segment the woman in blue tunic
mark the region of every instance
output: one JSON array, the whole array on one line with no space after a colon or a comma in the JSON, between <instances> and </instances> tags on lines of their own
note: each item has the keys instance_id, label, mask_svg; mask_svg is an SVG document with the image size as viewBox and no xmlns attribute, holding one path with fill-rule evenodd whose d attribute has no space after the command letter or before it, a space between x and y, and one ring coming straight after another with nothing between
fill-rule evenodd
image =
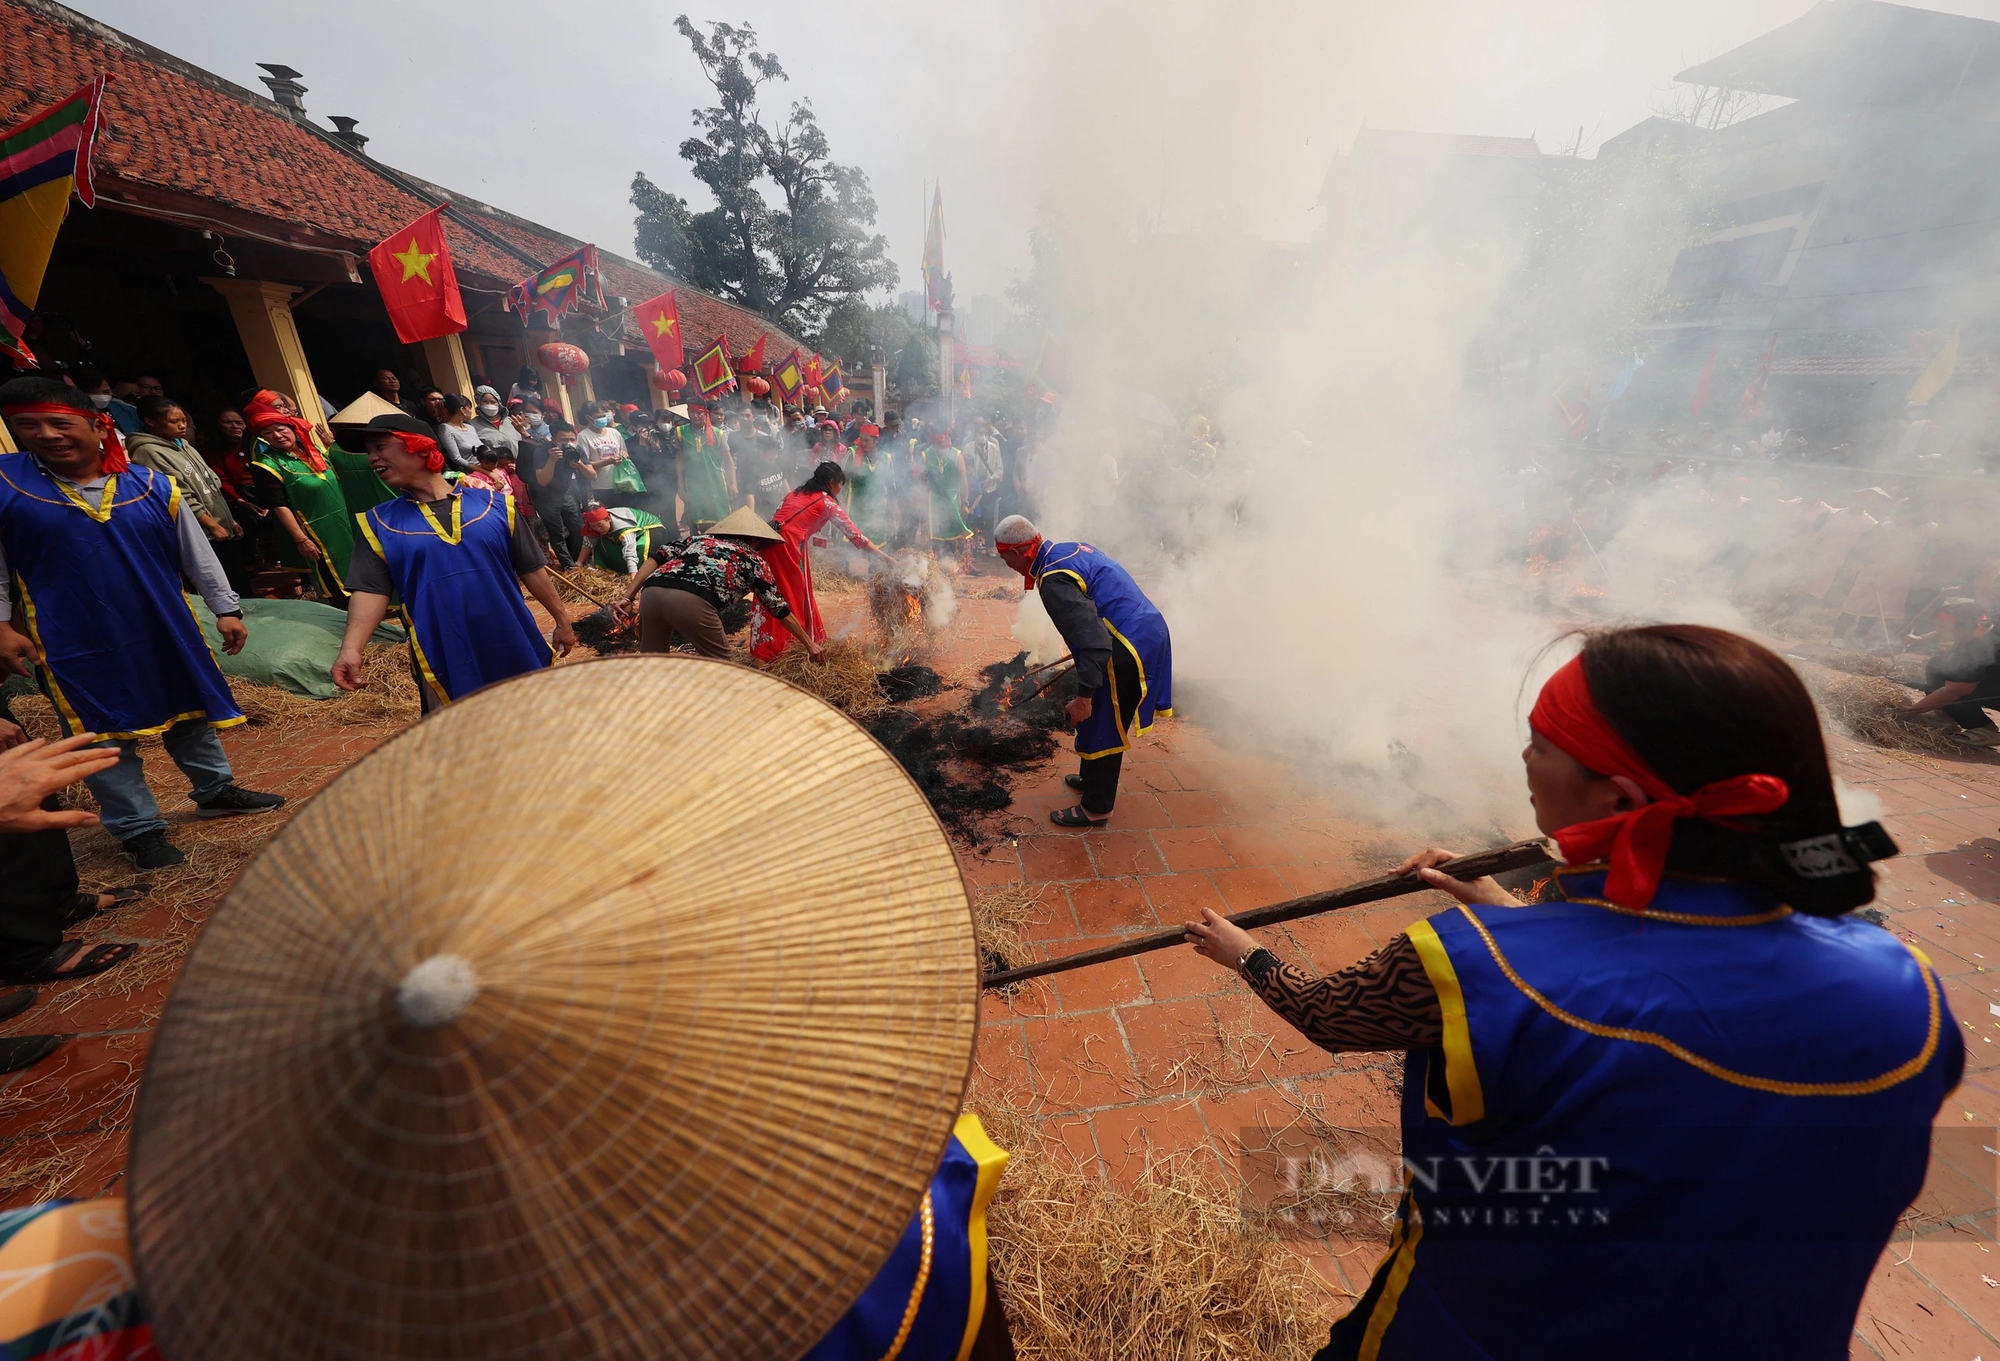
<instances>
[{"instance_id":1,"label":"woman in blue tunic","mask_svg":"<svg viewBox=\"0 0 2000 1361\"><path fill-rule=\"evenodd\" d=\"M1404 1191L1389 1251L1357 1305L1333 1327L1323 1361L1740 1357L1845 1358L1863 1292L1891 1232L1924 1183L1933 1118L1963 1070L1964 1047L1929 960L1889 931L1848 914L1875 896L1870 861L1895 852L1880 826L1842 828L1815 709L1796 674L1770 650L1722 630L1677 624L1594 634L1540 693L1523 761L1537 822L1563 849L1558 901L1524 905L1492 881L1456 882L1433 868L1451 853L1429 850L1402 867L1459 900L1457 907L1415 925L1361 964L1321 979L1283 962L1213 912L1187 929L1199 952L1238 971L1268 1005L1329 1051L1407 1050L1403 1103Z\"/></svg>"}]
</instances>

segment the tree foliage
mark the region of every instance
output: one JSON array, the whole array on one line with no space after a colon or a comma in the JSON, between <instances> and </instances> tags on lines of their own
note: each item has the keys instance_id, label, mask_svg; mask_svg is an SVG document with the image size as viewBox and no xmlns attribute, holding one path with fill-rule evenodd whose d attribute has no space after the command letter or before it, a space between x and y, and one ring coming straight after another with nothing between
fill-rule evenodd
<instances>
[{"instance_id":1,"label":"tree foliage","mask_svg":"<svg viewBox=\"0 0 2000 1361\"><path fill-rule=\"evenodd\" d=\"M760 101L767 85L788 79L777 56L762 49L752 26L714 22L705 34L683 15L675 21L715 94L716 104L692 111L697 134L683 141L678 152L715 201L703 212L636 172L631 185L638 255L643 260L803 334L817 332L835 308L869 292L894 286L898 275L883 235L872 231L878 209L863 171L836 163L808 99L793 102L786 116L767 120Z\"/></svg>"}]
</instances>

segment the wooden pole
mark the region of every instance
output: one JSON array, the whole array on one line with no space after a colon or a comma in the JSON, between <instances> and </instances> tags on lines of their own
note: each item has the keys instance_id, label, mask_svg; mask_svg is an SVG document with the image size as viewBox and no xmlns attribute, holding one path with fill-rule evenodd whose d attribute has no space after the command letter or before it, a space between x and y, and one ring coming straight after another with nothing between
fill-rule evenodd
<instances>
[{"instance_id":1,"label":"wooden pole","mask_svg":"<svg viewBox=\"0 0 2000 1361\"><path fill-rule=\"evenodd\" d=\"M1226 919L1248 931L1352 906L1379 901L1427 890L1430 886L1415 876L1390 875L1231 915ZM1135 938L1113 945L986 975L982 987L992 989L1031 979L1155 951L1186 942L1184 932L1178 928ZM1453 878L1470 879L1555 863L1545 843L1539 840L1519 842L1457 858L1436 868Z\"/></svg>"}]
</instances>

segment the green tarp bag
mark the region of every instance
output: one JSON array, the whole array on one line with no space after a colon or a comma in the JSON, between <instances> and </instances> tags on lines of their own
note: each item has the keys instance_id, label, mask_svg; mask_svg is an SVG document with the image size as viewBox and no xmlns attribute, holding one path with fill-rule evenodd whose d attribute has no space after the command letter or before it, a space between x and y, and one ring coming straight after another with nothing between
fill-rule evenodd
<instances>
[{"instance_id":1,"label":"green tarp bag","mask_svg":"<svg viewBox=\"0 0 2000 1361\"><path fill-rule=\"evenodd\" d=\"M188 601L226 678L274 686L320 700L339 693L330 675L348 621L343 611L316 601L243 597L241 604L249 637L242 652L232 657L224 652L213 614L200 598L189 596ZM406 639L401 625L386 623L375 629L369 643L403 644Z\"/></svg>"}]
</instances>

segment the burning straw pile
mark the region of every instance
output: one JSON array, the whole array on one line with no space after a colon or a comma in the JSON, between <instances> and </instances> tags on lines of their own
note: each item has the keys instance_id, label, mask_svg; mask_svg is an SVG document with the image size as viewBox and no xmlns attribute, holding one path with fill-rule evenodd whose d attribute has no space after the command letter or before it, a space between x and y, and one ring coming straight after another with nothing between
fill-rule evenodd
<instances>
[{"instance_id":1,"label":"burning straw pile","mask_svg":"<svg viewBox=\"0 0 2000 1361\"><path fill-rule=\"evenodd\" d=\"M1056 750L1055 730L1063 723L1063 702L1046 693L1029 697L1034 685L1017 686L1027 668L1025 652L1009 662L990 665L981 673L987 684L956 711L925 718L893 706L868 721L865 725L904 766L947 827L976 845L986 839L979 818L1011 806L1013 795L999 773L1025 770L1050 758Z\"/></svg>"},{"instance_id":2,"label":"burning straw pile","mask_svg":"<svg viewBox=\"0 0 2000 1361\"><path fill-rule=\"evenodd\" d=\"M1025 1113L1002 1107L979 1110L995 1140L1012 1154L988 1223L991 1258L1018 1355L1026 1360L1109 1361L1113 1358L1179 1357L1185 1361L1268 1356L1306 1356L1324 1343L1328 1322L1346 1303L1275 1232L1247 1221L1240 1198L1216 1171L1198 1167L1190 1156L1150 1161L1134 1186L1122 1190L1046 1146Z\"/></svg>"}]
</instances>

